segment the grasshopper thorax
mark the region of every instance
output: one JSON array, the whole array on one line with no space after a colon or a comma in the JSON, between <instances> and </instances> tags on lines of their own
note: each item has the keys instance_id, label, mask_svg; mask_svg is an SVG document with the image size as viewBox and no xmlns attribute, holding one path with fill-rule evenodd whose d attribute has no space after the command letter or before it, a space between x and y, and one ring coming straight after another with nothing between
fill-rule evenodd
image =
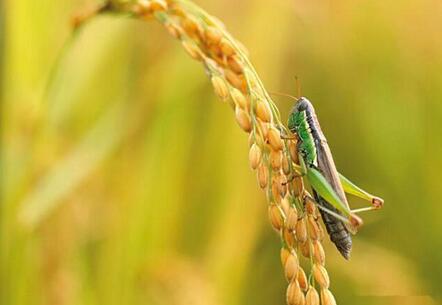
<instances>
[{"instance_id":1,"label":"grasshopper thorax","mask_svg":"<svg viewBox=\"0 0 442 305\"><path fill-rule=\"evenodd\" d=\"M300 127L303 123L306 118L306 112L311 112L311 108L312 110L314 108L308 99L304 97L300 97L295 104L290 113L288 120L288 126L289 130L293 133L297 133Z\"/></svg>"},{"instance_id":2,"label":"grasshopper thorax","mask_svg":"<svg viewBox=\"0 0 442 305\"><path fill-rule=\"evenodd\" d=\"M288 127L291 132L297 134L299 141L298 146L298 150L301 154L305 160L308 165L316 164L316 154L314 142L313 137L311 133L312 127L309 122L312 113L314 113L313 107L309 101L304 96L298 99L289 116L288 123Z\"/></svg>"}]
</instances>

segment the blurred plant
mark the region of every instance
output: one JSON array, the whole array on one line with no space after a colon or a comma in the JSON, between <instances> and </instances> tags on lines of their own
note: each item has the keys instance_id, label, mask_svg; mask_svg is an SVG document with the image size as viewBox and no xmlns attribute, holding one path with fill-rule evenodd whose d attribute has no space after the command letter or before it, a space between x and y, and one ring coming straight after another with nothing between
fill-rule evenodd
<instances>
[{"instance_id":1,"label":"blurred plant","mask_svg":"<svg viewBox=\"0 0 442 305\"><path fill-rule=\"evenodd\" d=\"M187 53L195 60L199 61L203 64L218 97L229 104L235 112L235 118L240 128L249 134L249 159L251 168L256 171L259 185L265 192L269 203L268 212L271 225L279 233L282 243L281 260L288 283L286 298L289 305L302 304L319 304L321 298L322 304L336 304L335 299L329 289L330 281L325 265L325 253L321 243L324 237L324 232L319 222L320 214L304 186L303 180L299 175L299 162L295 139L286 138L287 130L281 121L279 112L269 95L248 58L248 51L228 33L223 23L191 2L183 0L166 1L156 0L120 1L109 1L99 6L85 10L73 19L73 25L76 30L97 14L108 12L126 14L132 17L144 20L155 19L162 23L171 35L179 40ZM307 259L310 269L307 276L299 261L298 252Z\"/></svg>"}]
</instances>

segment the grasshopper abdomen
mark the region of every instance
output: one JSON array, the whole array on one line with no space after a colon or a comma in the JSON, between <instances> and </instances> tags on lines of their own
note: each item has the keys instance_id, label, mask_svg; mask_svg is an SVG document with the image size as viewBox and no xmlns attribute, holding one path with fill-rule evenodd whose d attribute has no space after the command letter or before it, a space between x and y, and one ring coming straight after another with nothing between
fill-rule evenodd
<instances>
[{"instance_id":1,"label":"grasshopper abdomen","mask_svg":"<svg viewBox=\"0 0 442 305\"><path fill-rule=\"evenodd\" d=\"M338 250L345 259L349 259L352 246L352 239L350 234L344 223L328 213L321 209L319 209L324 224L331 241L333 242ZM339 213L339 211L321 197L314 191L313 192L314 196L317 203L327 209Z\"/></svg>"}]
</instances>

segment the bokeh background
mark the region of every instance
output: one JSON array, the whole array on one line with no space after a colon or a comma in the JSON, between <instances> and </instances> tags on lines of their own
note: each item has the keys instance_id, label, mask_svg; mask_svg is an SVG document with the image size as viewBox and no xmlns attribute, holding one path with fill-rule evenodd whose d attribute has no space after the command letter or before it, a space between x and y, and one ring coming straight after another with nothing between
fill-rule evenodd
<instances>
[{"instance_id":1,"label":"bokeh background","mask_svg":"<svg viewBox=\"0 0 442 305\"><path fill-rule=\"evenodd\" d=\"M217 100L201 66L192 60L157 22L141 22L115 16L98 17L84 28L59 64L48 93L44 95L50 72L70 34L69 19L74 11L95 1L5 0L0 3L1 159L0 304L159 304L254 305L284 304L286 284L279 262L279 239L268 223L265 199L248 164L247 136L237 126L229 107ZM251 59L268 90L296 94L295 75L302 81L302 93L313 101L340 171L367 189L386 198L385 210L364 214L365 225L355 238L351 261L344 261L326 241L327 267L331 275L332 289L340 304L438 304L442 293L442 207L441 203L442 135L442 2L438 0L406 0L320 1L316 0L236 1L198 0L198 4L223 21L233 35L249 49ZM292 101L279 97L275 99L285 122ZM355 207L363 204L357 200L351 200Z\"/></svg>"}]
</instances>

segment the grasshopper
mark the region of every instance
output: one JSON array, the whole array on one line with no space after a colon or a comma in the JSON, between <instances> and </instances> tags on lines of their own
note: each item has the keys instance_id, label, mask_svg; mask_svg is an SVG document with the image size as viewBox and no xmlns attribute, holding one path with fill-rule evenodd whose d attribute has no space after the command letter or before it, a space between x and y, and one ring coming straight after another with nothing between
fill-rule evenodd
<instances>
[{"instance_id":1,"label":"grasshopper","mask_svg":"<svg viewBox=\"0 0 442 305\"><path fill-rule=\"evenodd\" d=\"M296 103L289 116L288 123L288 127L291 132L296 135L297 143L297 150L299 155L300 165L298 168L300 175L306 177L313 191L314 199L320 211L326 228L331 240L335 245L344 258L349 259L352 245L352 241L350 233L356 233L356 229L362 224L362 220L354 214L361 212L378 209L383 206L383 199L372 195L357 186L337 171L329 146L320 126L313 106L307 98L296 98ZM351 194L371 202L371 206L355 210L350 209L345 193Z\"/></svg>"}]
</instances>

